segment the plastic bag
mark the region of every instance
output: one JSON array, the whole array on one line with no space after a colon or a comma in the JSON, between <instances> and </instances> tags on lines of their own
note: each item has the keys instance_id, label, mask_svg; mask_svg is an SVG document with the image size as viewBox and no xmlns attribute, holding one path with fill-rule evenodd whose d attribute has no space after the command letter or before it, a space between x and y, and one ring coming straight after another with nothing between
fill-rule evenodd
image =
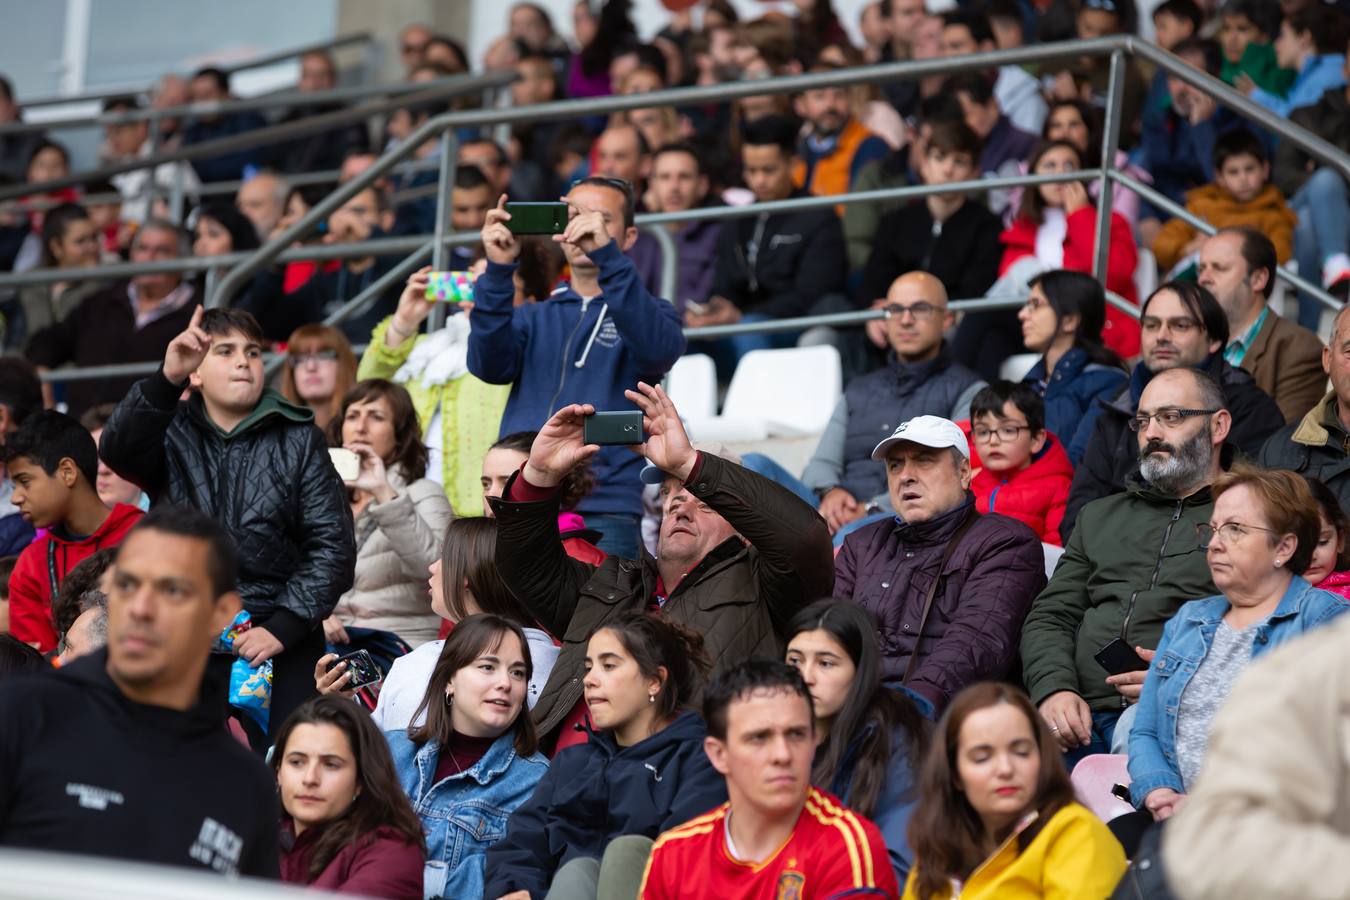
<instances>
[{"instance_id":1,"label":"plastic bag","mask_svg":"<svg viewBox=\"0 0 1350 900\"><path fill-rule=\"evenodd\" d=\"M273 676L273 665L270 659L255 668L244 658L236 658L232 664L229 685L228 702L251 718L264 732L268 732ZM233 653L236 638L251 627L251 617L247 611L241 611L222 633L217 644L222 650Z\"/></svg>"}]
</instances>

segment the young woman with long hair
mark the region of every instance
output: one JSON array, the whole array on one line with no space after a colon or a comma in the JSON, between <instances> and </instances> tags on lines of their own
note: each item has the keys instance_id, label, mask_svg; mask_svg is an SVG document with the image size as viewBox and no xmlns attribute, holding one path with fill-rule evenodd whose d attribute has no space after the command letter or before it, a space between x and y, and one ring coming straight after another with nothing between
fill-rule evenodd
<instances>
[{"instance_id":1,"label":"young woman with long hair","mask_svg":"<svg viewBox=\"0 0 1350 900\"><path fill-rule=\"evenodd\" d=\"M416 900L422 896L424 844L421 824L399 785L386 741L363 708L339 696L313 698L290 715L278 733L272 760L283 810L280 861L283 881L367 897Z\"/></svg>"},{"instance_id":2,"label":"young woman with long hair","mask_svg":"<svg viewBox=\"0 0 1350 900\"><path fill-rule=\"evenodd\" d=\"M1106 319L1106 298L1100 283L1086 273L1057 269L1036 275L1029 283L1030 297L1017 314L1026 348L1042 356L1022 380L1032 385L1045 401L1045 428L1058 437L1075 466L1081 461L1100 409L1098 401L1112 401L1125 385L1128 376L1119 356L1103 344L1102 333Z\"/></svg>"},{"instance_id":3,"label":"young woman with long hair","mask_svg":"<svg viewBox=\"0 0 1350 900\"><path fill-rule=\"evenodd\" d=\"M528 644L519 626L497 615L477 614L460 621L445 642L414 719L417 725L385 732L402 789L411 800L426 832L427 862L422 885L427 897L482 897L484 892L485 850L505 836L508 816L527 800L548 769L548 761L537 752L537 736L524 699L532 668Z\"/></svg>"},{"instance_id":4,"label":"young woman with long hair","mask_svg":"<svg viewBox=\"0 0 1350 900\"><path fill-rule=\"evenodd\" d=\"M813 784L834 794L855 812L874 821L882 831L898 881L902 884L913 863L905 830L917 799L916 772L932 727L911 694L882 684L880 654L875 624L865 610L851 603L828 600L814 603L799 612L789 625L786 662L799 670L813 698L818 743L812 777Z\"/></svg>"},{"instance_id":5,"label":"young woman with long hair","mask_svg":"<svg viewBox=\"0 0 1350 900\"><path fill-rule=\"evenodd\" d=\"M904 900L946 900L957 895L964 900L1045 897L1108 897L1126 868L1123 850L1113 835L1093 813L1077 803L1058 743L1023 692L1006 684L982 681L959 692L941 718L921 771L918 802L908 828L916 862L904 889Z\"/></svg>"},{"instance_id":6,"label":"young woman with long hair","mask_svg":"<svg viewBox=\"0 0 1350 900\"><path fill-rule=\"evenodd\" d=\"M709 666L700 636L664 618L632 612L615 618L594 632L586 649L584 695L590 714L589 741L560 751L530 800L511 817L505 837L489 850L486 897L561 897L636 896L653 840L662 832L726 802L725 780L712 767L703 748L706 732L701 716L689 707Z\"/></svg>"}]
</instances>

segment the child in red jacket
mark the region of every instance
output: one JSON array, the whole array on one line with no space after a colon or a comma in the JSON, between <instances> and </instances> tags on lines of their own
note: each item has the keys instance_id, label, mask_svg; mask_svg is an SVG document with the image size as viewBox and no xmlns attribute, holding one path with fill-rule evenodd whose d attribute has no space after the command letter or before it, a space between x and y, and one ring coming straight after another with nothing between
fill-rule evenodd
<instances>
[{"instance_id":1,"label":"child in red jacket","mask_svg":"<svg viewBox=\"0 0 1350 900\"><path fill-rule=\"evenodd\" d=\"M14 434L8 436L0 452L14 486L12 500L27 521L48 531L23 550L9 579L11 634L45 653L57 648L57 636L52 619L51 602L67 572L99 549L117 545L143 514L137 507L119 503L110 511L98 497L96 486L98 463L97 447L89 433L75 419L53 410L32 414Z\"/></svg>"},{"instance_id":2,"label":"child in red jacket","mask_svg":"<svg viewBox=\"0 0 1350 900\"><path fill-rule=\"evenodd\" d=\"M994 381L975 395L971 404L971 435L982 465L971 484L979 513L999 513L1021 521L1033 529L1045 543L1060 545L1059 527L1063 517L1073 475L1073 469L1062 444L1044 428L1044 402L1029 384Z\"/></svg>"}]
</instances>

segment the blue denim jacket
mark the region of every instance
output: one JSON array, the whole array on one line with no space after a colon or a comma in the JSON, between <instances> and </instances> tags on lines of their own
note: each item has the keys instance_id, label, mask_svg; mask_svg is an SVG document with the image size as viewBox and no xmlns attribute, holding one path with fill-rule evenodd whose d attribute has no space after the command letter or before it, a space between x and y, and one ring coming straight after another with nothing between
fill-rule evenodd
<instances>
[{"instance_id":1,"label":"blue denim jacket","mask_svg":"<svg viewBox=\"0 0 1350 900\"><path fill-rule=\"evenodd\" d=\"M1219 595L1185 603L1166 624L1144 684L1129 742L1130 791L1135 804L1139 806L1150 791L1166 787L1182 794L1183 786L1176 757L1177 712L1183 691L1207 654L1220 621L1230 607L1226 597ZM1296 575L1270 618L1258 626L1251 653L1253 660L1350 609L1345 599L1330 592L1315 588Z\"/></svg>"},{"instance_id":2,"label":"blue denim jacket","mask_svg":"<svg viewBox=\"0 0 1350 900\"><path fill-rule=\"evenodd\" d=\"M427 840L427 860L424 876L424 897L481 897L484 890L485 850L505 835L508 816L532 795L536 785L548 770L548 760L540 753L521 758L513 747L514 733L510 731L495 741L484 756L467 770L434 782L440 747L434 740L419 746L409 739L405 729L386 732L398 777L421 821Z\"/></svg>"}]
</instances>

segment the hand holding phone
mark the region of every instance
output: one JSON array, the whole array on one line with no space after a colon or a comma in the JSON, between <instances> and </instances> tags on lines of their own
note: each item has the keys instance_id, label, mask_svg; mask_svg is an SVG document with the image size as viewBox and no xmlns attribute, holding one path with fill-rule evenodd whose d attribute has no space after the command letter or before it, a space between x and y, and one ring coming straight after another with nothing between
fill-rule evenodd
<instances>
[{"instance_id":1,"label":"hand holding phone","mask_svg":"<svg viewBox=\"0 0 1350 900\"><path fill-rule=\"evenodd\" d=\"M429 301L456 303L473 301L473 285L477 276L471 271L432 271L427 274L427 284L424 298Z\"/></svg>"},{"instance_id":2,"label":"hand holding phone","mask_svg":"<svg viewBox=\"0 0 1350 900\"><path fill-rule=\"evenodd\" d=\"M383 676L370 654L367 650L362 649L336 659L327 667L331 669L340 663L346 663L351 677L342 690L358 690L381 681Z\"/></svg>"},{"instance_id":3,"label":"hand holding phone","mask_svg":"<svg viewBox=\"0 0 1350 900\"><path fill-rule=\"evenodd\" d=\"M341 447L329 448L330 457L339 476L344 482L355 481L360 475L360 457L354 451Z\"/></svg>"},{"instance_id":4,"label":"hand holding phone","mask_svg":"<svg viewBox=\"0 0 1350 900\"><path fill-rule=\"evenodd\" d=\"M1149 663L1140 657L1133 647L1120 637L1116 637L1097 651L1094 655L1094 659L1106 670L1109 675L1115 675L1146 670L1149 668Z\"/></svg>"},{"instance_id":5,"label":"hand holding phone","mask_svg":"<svg viewBox=\"0 0 1350 900\"><path fill-rule=\"evenodd\" d=\"M510 202L505 204L505 210L510 217L505 224L514 235L551 235L562 234L566 229L568 222L568 204L564 202Z\"/></svg>"},{"instance_id":6,"label":"hand holding phone","mask_svg":"<svg viewBox=\"0 0 1350 900\"><path fill-rule=\"evenodd\" d=\"M634 410L597 412L586 416L583 427L583 440L585 444L594 444L602 446L629 446L643 443L642 412Z\"/></svg>"}]
</instances>

